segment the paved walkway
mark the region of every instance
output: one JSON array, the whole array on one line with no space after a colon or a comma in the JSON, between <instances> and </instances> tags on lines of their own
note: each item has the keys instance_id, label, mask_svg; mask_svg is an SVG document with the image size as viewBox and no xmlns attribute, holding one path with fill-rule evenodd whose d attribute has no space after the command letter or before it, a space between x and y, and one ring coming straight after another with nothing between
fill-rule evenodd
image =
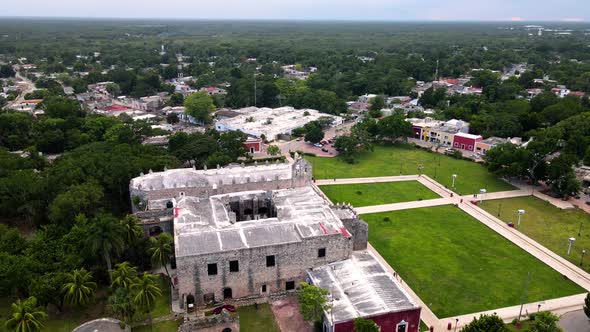
<instances>
[{"instance_id":1,"label":"paved walkway","mask_svg":"<svg viewBox=\"0 0 590 332\"><path fill-rule=\"evenodd\" d=\"M561 316L557 326L561 327L565 332L590 332L590 323L588 318L582 310L578 310L569 312Z\"/></svg>"}]
</instances>

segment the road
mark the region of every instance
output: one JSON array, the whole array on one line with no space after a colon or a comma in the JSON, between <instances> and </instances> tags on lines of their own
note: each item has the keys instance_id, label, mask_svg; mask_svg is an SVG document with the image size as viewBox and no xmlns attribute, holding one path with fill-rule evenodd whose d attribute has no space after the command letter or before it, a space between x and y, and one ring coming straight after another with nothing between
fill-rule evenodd
<instances>
[{"instance_id":1,"label":"road","mask_svg":"<svg viewBox=\"0 0 590 332\"><path fill-rule=\"evenodd\" d=\"M327 157L333 157L337 155L337 151L330 145L323 146L329 151L324 153L322 150L305 141L301 138L300 140L294 139L290 141L280 141L275 143L281 150L285 156L290 151L301 151L307 153L312 153L318 156ZM348 133L350 129L355 123L353 122L347 122L343 124L335 127L328 128L328 129L324 131L324 140L328 140L340 135Z\"/></svg>"},{"instance_id":2,"label":"road","mask_svg":"<svg viewBox=\"0 0 590 332\"><path fill-rule=\"evenodd\" d=\"M26 83L26 86L24 90L22 90L20 94L12 102L8 103L7 108L11 108L22 103L25 99L25 95L29 93L34 91L35 87L32 81L31 81L27 78L20 75L20 72L17 72L15 76L18 82L22 82Z\"/></svg>"}]
</instances>

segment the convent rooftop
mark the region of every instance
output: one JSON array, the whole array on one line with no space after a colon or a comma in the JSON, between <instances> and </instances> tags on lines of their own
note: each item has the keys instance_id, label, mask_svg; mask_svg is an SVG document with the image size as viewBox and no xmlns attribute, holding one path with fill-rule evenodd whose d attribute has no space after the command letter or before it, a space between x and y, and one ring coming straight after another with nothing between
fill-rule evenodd
<instances>
[{"instance_id":1,"label":"convent rooftop","mask_svg":"<svg viewBox=\"0 0 590 332\"><path fill-rule=\"evenodd\" d=\"M203 199L192 197L180 197L174 210L174 228L177 257L191 256L218 252L299 242L307 238L322 236L334 235L350 237L349 233L325 200L310 187L268 191L252 191L218 195ZM235 209L242 202L250 203L253 201L264 202L264 214L258 215L259 219L250 220L246 219L240 221L240 212Z\"/></svg>"}]
</instances>

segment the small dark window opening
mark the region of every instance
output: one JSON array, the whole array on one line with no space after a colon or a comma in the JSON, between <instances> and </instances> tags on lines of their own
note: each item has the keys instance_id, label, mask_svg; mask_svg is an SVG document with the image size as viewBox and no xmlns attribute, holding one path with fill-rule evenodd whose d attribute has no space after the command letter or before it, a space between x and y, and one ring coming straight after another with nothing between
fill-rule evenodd
<instances>
[{"instance_id":1,"label":"small dark window opening","mask_svg":"<svg viewBox=\"0 0 590 332\"><path fill-rule=\"evenodd\" d=\"M208 264L208 275L217 275L217 264L215 263L211 264Z\"/></svg>"},{"instance_id":2,"label":"small dark window opening","mask_svg":"<svg viewBox=\"0 0 590 332\"><path fill-rule=\"evenodd\" d=\"M286 283L286 289L287 291L292 290L296 289L295 288L295 282L293 281L289 281L287 282Z\"/></svg>"},{"instance_id":3,"label":"small dark window opening","mask_svg":"<svg viewBox=\"0 0 590 332\"><path fill-rule=\"evenodd\" d=\"M262 284L261 290L264 294L267 290L267 286L265 283L263 286Z\"/></svg>"},{"instance_id":4,"label":"small dark window opening","mask_svg":"<svg viewBox=\"0 0 590 332\"><path fill-rule=\"evenodd\" d=\"M166 204L166 208L170 209L173 208L173 203L172 201L168 201Z\"/></svg>"},{"instance_id":5,"label":"small dark window opening","mask_svg":"<svg viewBox=\"0 0 590 332\"><path fill-rule=\"evenodd\" d=\"M232 289L230 288L224 288L223 291L223 298L226 299L231 299L232 297Z\"/></svg>"},{"instance_id":6,"label":"small dark window opening","mask_svg":"<svg viewBox=\"0 0 590 332\"><path fill-rule=\"evenodd\" d=\"M273 255L269 255L271 256L266 256L266 265L267 267L271 267L275 266L275 256Z\"/></svg>"},{"instance_id":7,"label":"small dark window opening","mask_svg":"<svg viewBox=\"0 0 590 332\"><path fill-rule=\"evenodd\" d=\"M230 272L239 272L239 262L236 260L229 262L229 266Z\"/></svg>"},{"instance_id":8,"label":"small dark window opening","mask_svg":"<svg viewBox=\"0 0 590 332\"><path fill-rule=\"evenodd\" d=\"M326 256L326 248L322 248L318 249L318 257L321 258Z\"/></svg>"}]
</instances>

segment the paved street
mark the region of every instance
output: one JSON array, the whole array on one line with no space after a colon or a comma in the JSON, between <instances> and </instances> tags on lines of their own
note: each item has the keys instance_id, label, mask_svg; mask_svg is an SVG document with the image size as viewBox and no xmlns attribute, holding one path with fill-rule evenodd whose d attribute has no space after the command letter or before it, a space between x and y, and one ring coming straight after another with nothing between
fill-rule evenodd
<instances>
[{"instance_id":1,"label":"paved street","mask_svg":"<svg viewBox=\"0 0 590 332\"><path fill-rule=\"evenodd\" d=\"M578 310L570 312L564 314L560 317L560 321L558 322L558 326L562 328L566 332L590 332L590 322L588 318L582 310Z\"/></svg>"},{"instance_id":2,"label":"paved street","mask_svg":"<svg viewBox=\"0 0 590 332\"><path fill-rule=\"evenodd\" d=\"M301 151L307 153L312 153L318 156L327 157L333 157L337 155L337 153L332 145L327 145L323 146L329 151L327 152L323 152L322 149L314 146L309 142L305 142L303 138L298 139L300 140L295 139L288 141L279 141L273 144L278 146L284 154L288 154L290 150L291 151ZM334 139L334 137L348 133L354 122L347 122L339 126L329 128L324 131L324 140Z\"/></svg>"},{"instance_id":3,"label":"paved street","mask_svg":"<svg viewBox=\"0 0 590 332\"><path fill-rule=\"evenodd\" d=\"M27 78L20 75L20 72L16 72L15 78L19 81L27 83L26 84L26 88L11 102L5 107L10 108L21 103L25 100L25 95L33 91L34 89L34 84L28 79Z\"/></svg>"}]
</instances>

